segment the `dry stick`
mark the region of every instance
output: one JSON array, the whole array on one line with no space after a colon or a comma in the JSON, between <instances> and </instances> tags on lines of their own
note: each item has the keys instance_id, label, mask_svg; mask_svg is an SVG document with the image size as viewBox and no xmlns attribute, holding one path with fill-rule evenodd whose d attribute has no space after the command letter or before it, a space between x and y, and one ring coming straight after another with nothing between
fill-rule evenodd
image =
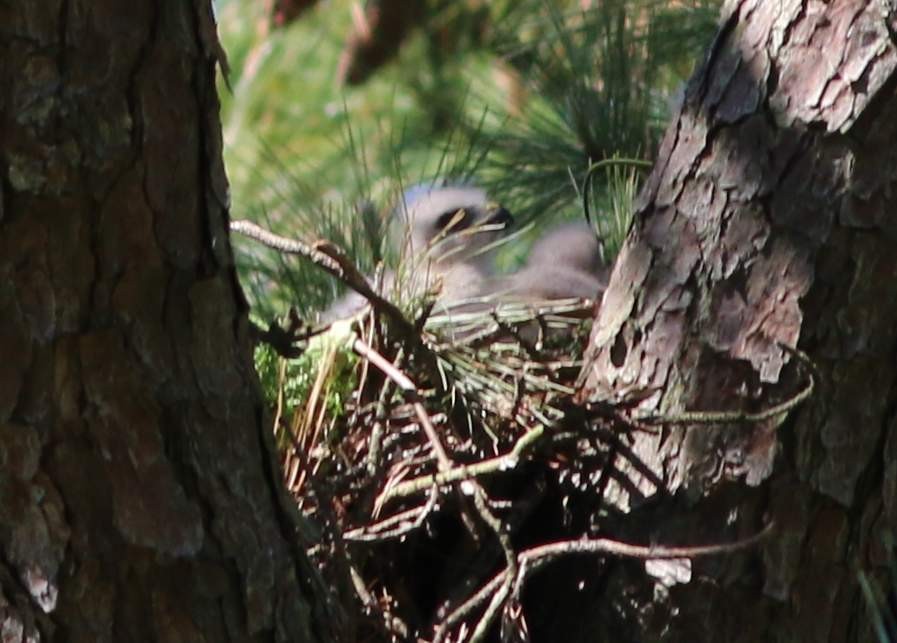
<instances>
[{"instance_id":1,"label":"dry stick","mask_svg":"<svg viewBox=\"0 0 897 643\"><path fill-rule=\"evenodd\" d=\"M519 571L516 555L510 537L501 521L492 513L487 504L485 491L477 483L474 494L475 505L483 519L495 533L505 555L507 565L505 579L500 588L494 595L470 639L471 643L479 643L487 634L489 625L498 611L505 602Z\"/></svg>"},{"instance_id":2,"label":"dry stick","mask_svg":"<svg viewBox=\"0 0 897 643\"><path fill-rule=\"evenodd\" d=\"M392 392L393 380L387 378L382 386L375 410L376 415L369 439L367 461L367 470L369 475L373 477L376 473L379 463L384 427L390 419L386 415L386 407ZM404 351L400 346L395 359L395 369L401 370L405 355ZM365 364L370 363L365 359Z\"/></svg>"},{"instance_id":3,"label":"dry stick","mask_svg":"<svg viewBox=\"0 0 897 643\"><path fill-rule=\"evenodd\" d=\"M356 390L363 391L366 384L369 368L369 362L363 361L361 373L359 376L358 383ZM368 316L368 325L366 331L368 331L362 335L374 339L375 326L376 322L374 315ZM358 421L360 411L362 407L359 403L354 410L348 426L356 426Z\"/></svg>"},{"instance_id":4,"label":"dry stick","mask_svg":"<svg viewBox=\"0 0 897 643\"><path fill-rule=\"evenodd\" d=\"M763 411L757 412L731 411L692 411L673 415L653 414L635 417L635 421L656 424L736 424L742 422L756 424L767 420L790 411L807 399L813 394L818 376L815 366L806 354L798 349L779 344L782 349L796 357L807 370L808 381L805 387L792 397Z\"/></svg>"},{"instance_id":5,"label":"dry stick","mask_svg":"<svg viewBox=\"0 0 897 643\"><path fill-rule=\"evenodd\" d=\"M436 456L440 470L444 473L452 470L453 464L444 449L426 412L418 398L418 391L412 381L381 355L356 337L351 345L358 354L371 362L408 394L420 422ZM493 530L506 556L506 573L507 581L503 583L502 591L494 598L487 613L496 613L503 603L512 586L517 573L517 558L510 539L500 520L489 509L486 500L487 494L477 482L473 480L474 492L474 503L482 520ZM486 634L485 629L478 627L473 640L478 642ZM472 524L469 528L475 534Z\"/></svg>"},{"instance_id":6,"label":"dry stick","mask_svg":"<svg viewBox=\"0 0 897 643\"><path fill-rule=\"evenodd\" d=\"M364 606L371 611L378 610L383 618L383 624L390 633L399 636L403 639L407 639L409 629L406 623L401 619L393 614L388 608L379 608L378 601L367 589L361 575L356 566L349 561L348 563L350 578L356 593Z\"/></svg>"},{"instance_id":7,"label":"dry stick","mask_svg":"<svg viewBox=\"0 0 897 643\"><path fill-rule=\"evenodd\" d=\"M396 306L374 291L367 280L336 246L326 241L318 241L311 245L298 240L288 238L277 235L247 220L236 220L230 222L230 230L253 239L268 247L283 253L302 256L311 261L369 300L373 307L390 317L405 335L411 336L415 333L413 327Z\"/></svg>"},{"instance_id":8,"label":"dry stick","mask_svg":"<svg viewBox=\"0 0 897 643\"><path fill-rule=\"evenodd\" d=\"M760 532L748 538L733 542L698 546L649 546L635 545L605 538L568 540L534 547L519 554L516 559L521 574L528 575L564 555L575 554L604 554L646 560L692 558L731 553L751 547L769 536L775 525L771 521ZM472 596L445 618L437 631L432 643L441 643L445 638L449 629L475 609L503 582L508 573L506 568L495 575Z\"/></svg>"},{"instance_id":9,"label":"dry stick","mask_svg":"<svg viewBox=\"0 0 897 643\"><path fill-rule=\"evenodd\" d=\"M380 411L386 407L386 402L390 390L391 380L387 380L381 389L381 393L378 399L375 411L376 415L374 420L369 438L368 451L366 459L366 468L368 475L372 477L376 474L380 459L380 452L384 430L384 426L388 419Z\"/></svg>"},{"instance_id":10,"label":"dry stick","mask_svg":"<svg viewBox=\"0 0 897 643\"><path fill-rule=\"evenodd\" d=\"M484 475L510 470L516 467L520 457L528 447L537 441L544 433L544 427L538 425L520 437L510 452L469 465L460 465L436 474L428 474L400 483L388 490L384 497L384 501L397 497L408 496L428 488L434 485L439 485Z\"/></svg>"},{"instance_id":11,"label":"dry stick","mask_svg":"<svg viewBox=\"0 0 897 643\"><path fill-rule=\"evenodd\" d=\"M443 472L450 471L454 466L442 445L429 417L420 400L417 388L409 378L375 350L356 337L352 343L353 350L373 364L406 393L410 400L420 423L437 458L438 468ZM503 531L500 521L489 511L485 504L486 493L479 484L474 481L474 503L481 517L495 532L510 561L516 562L509 538ZM477 540L476 528L463 509L461 515L462 520L474 539Z\"/></svg>"},{"instance_id":12,"label":"dry stick","mask_svg":"<svg viewBox=\"0 0 897 643\"><path fill-rule=\"evenodd\" d=\"M405 392L409 399L426 436L437 459L437 466L442 471L452 470L453 464L442 445L429 417L420 400L417 388L409 378L375 350L356 337L352 343L353 350L372 363ZM462 521L475 541L477 537L475 525L463 509L461 515Z\"/></svg>"},{"instance_id":13,"label":"dry stick","mask_svg":"<svg viewBox=\"0 0 897 643\"><path fill-rule=\"evenodd\" d=\"M452 463L440 441L429 417L420 400L417 388L411 380L378 352L355 336L352 345L353 350L362 357L370 361L407 394L412 404L413 409L436 456L440 470L446 471L452 469Z\"/></svg>"},{"instance_id":14,"label":"dry stick","mask_svg":"<svg viewBox=\"0 0 897 643\"><path fill-rule=\"evenodd\" d=\"M302 241L291 239L274 234L249 221L238 220L230 222L230 230L253 239L279 252L303 256L366 298L375 310L384 314L392 320L399 335L419 351L419 355L423 358L425 368L434 376L434 381L438 383L438 368L435 357L422 340L418 329L406 318L398 307L374 291L366 279L340 249L329 242L319 240L310 246Z\"/></svg>"},{"instance_id":15,"label":"dry stick","mask_svg":"<svg viewBox=\"0 0 897 643\"><path fill-rule=\"evenodd\" d=\"M362 542L378 542L402 536L420 527L425 519L435 508L438 496L437 487L433 486L431 490L430 497L425 505L406 510L372 525L362 527L351 530L343 534L343 539Z\"/></svg>"}]
</instances>

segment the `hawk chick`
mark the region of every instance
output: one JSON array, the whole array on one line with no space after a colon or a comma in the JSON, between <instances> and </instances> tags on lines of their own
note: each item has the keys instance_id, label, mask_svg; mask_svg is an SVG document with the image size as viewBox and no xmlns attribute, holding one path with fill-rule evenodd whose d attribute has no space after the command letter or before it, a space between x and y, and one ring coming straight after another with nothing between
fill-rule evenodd
<instances>
[{"instance_id":1,"label":"hawk chick","mask_svg":"<svg viewBox=\"0 0 897 643\"><path fill-rule=\"evenodd\" d=\"M509 294L513 298L520 298L528 301L573 298L599 299L607 284L608 269L603 259L601 245L592 228L584 222L562 224L548 232L533 245L525 266L519 271L510 276Z\"/></svg>"},{"instance_id":2,"label":"hawk chick","mask_svg":"<svg viewBox=\"0 0 897 643\"><path fill-rule=\"evenodd\" d=\"M490 202L484 190L471 186L450 185L442 187L426 184L409 189L393 212L391 240L400 257L400 276L391 271L384 274L383 289L386 293L400 287L405 295L420 295L439 284L438 300L444 303L484 294L488 279L493 273L493 258L492 245L505 234L513 219L509 212L497 204ZM348 293L323 314L325 321L353 315L364 307L367 299L356 293Z\"/></svg>"}]
</instances>

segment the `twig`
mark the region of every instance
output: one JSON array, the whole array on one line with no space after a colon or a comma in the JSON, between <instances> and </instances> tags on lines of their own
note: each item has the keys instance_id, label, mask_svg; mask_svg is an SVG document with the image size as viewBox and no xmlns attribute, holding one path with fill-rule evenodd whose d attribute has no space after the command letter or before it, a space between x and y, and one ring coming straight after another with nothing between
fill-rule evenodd
<instances>
[{"instance_id":1,"label":"twig","mask_svg":"<svg viewBox=\"0 0 897 643\"><path fill-rule=\"evenodd\" d=\"M354 350L361 356L367 359L378 368L401 388L411 403L420 424L437 459L437 465L440 471L447 471L453 468L452 461L445 450L421 401L417 388L409 378L375 350L356 337L352 344ZM462 509L461 514L462 521L474 540L478 540L474 523L469 517L466 511ZM385 498L379 498L375 504L379 507L383 505ZM463 495L461 499L463 507Z\"/></svg>"},{"instance_id":2,"label":"twig","mask_svg":"<svg viewBox=\"0 0 897 643\"><path fill-rule=\"evenodd\" d=\"M444 449L425 409L420 401L417 388L408 377L376 351L356 337L352 344L353 350L373 364L406 393L436 456L441 473L452 471L454 465ZM517 572L517 560L510 537L500 519L495 516L488 507L487 494L476 480L472 481L474 504L481 518L494 532L505 554L506 560L506 580L502 584L502 589L493 599L484 617L473 635L473 641L479 641L485 636L490 622L505 600L513 585ZM519 451L542 434L540 427L527 433L518 443ZM475 539L477 537L472 526L468 527ZM433 491L439 487L435 484L430 484ZM435 494L430 498L435 503Z\"/></svg>"},{"instance_id":3,"label":"twig","mask_svg":"<svg viewBox=\"0 0 897 643\"><path fill-rule=\"evenodd\" d=\"M373 345L376 338L375 333L376 317L373 315L367 315L367 328L362 328L362 337L369 337L368 342ZM369 363L365 359L362 363L357 385L356 390L360 392L364 390L366 384L369 371ZM357 405L354 409L350 420L347 426L357 426L361 405Z\"/></svg>"},{"instance_id":4,"label":"twig","mask_svg":"<svg viewBox=\"0 0 897 643\"><path fill-rule=\"evenodd\" d=\"M387 378L383 384L375 408L376 415L368 441L367 470L369 475L373 477L376 473L380 458L380 452L385 425L388 421L386 414L387 404L391 396L394 384L393 379ZM404 351L400 346L395 359L395 367L401 370L405 355ZM370 363L366 359L364 364Z\"/></svg>"},{"instance_id":5,"label":"twig","mask_svg":"<svg viewBox=\"0 0 897 643\"><path fill-rule=\"evenodd\" d=\"M453 470L453 463L445 450L421 401L417 387L406 375L376 351L356 337L352 344L354 351L377 367L405 393L411 403L415 413L436 457L439 470L443 474ZM515 568L516 563L509 537L504 533L500 520L491 514L486 504L486 493L478 483L474 481L474 503L482 519L495 533L508 557L508 565ZM468 518L466 512L462 510L461 517L472 537L477 540L475 526ZM522 447L540 435L542 431L533 431L530 440L522 441ZM388 490L376 503L381 506L390 496ZM437 485L431 483L431 487L435 489Z\"/></svg>"},{"instance_id":6,"label":"twig","mask_svg":"<svg viewBox=\"0 0 897 643\"><path fill-rule=\"evenodd\" d=\"M488 627L495 615L504 603L513 585L514 578L518 575L518 567L517 558L509 535L504 524L491 512L486 501L486 493L477 482L474 494L475 505L481 517L495 533L506 559L506 576L499 589L495 594L471 636L471 643L479 643L488 632Z\"/></svg>"},{"instance_id":7,"label":"twig","mask_svg":"<svg viewBox=\"0 0 897 643\"><path fill-rule=\"evenodd\" d=\"M380 608L376 599L367 589L360 573L351 560L347 560L348 567L351 580L356 593L364 606L368 609L372 611L376 610L380 612L385 628L392 634L400 636L404 639L407 639L409 629L406 623L401 619L393 614L388 608L384 609Z\"/></svg>"},{"instance_id":8,"label":"twig","mask_svg":"<svg viewBox=\"0 0 897 643\"><path fill-rule=\"evenodd\" d=\"M433 474L428 474L397 484L385 493L383 500L411 495L434 485L440 485L476 477L481 475L496 473L513 469L517 466L520 457L526 449L538 440L544 433L544 426L537 426L520 437L510 452L496 457L487 459L468 465L458 465L448 470Z\"/></svg>"},{"instance_id":9,"label":"twig","mask_svg":"<svg viewBox=\"0 0 897 643\"><path fill-rule=\"evenodd\" d=\"M268 247L283 253L298 255L304 257L344 283L350 288L365 297L375 309L385 314L394 322L404 335L411 336L415 335L413 326L395 305L376 293L365 278L345 255L335 246L329 242L319 241L311 245L295 239L286 238L268 231L254 223L246 220L236 220L230 222L230 230L253 239Z\"/></svg>"},{"instance_id":10,"label":"twig","mask_svg":"<svg viewBox=\"0 0 897 643\"><path fill-rule=\"evenodd\" d=\"M806 386L796 394L782 402L760 412L730 411L694 411L668 415L658 414L648 414L636 417L634 421L652 424L729 424L746 423L757 424L790 411L812 396L815 388L816 376L816 369L809 357L802 351L783 345L779 345L784 349L794 355L807 369L808 380Z\"/></svg>"},{"instance_id":11,"label":"twig","mask_svg":"<svg viewBox=\"0 0 897 643\"><path fill-rule=\"evenodd\" d=\"M768 537L774 529L774 523L770 522L760 531L752 536L734 542L692 546L636 545L605 538L568 540L534 547L521 553L521 563L526 561L530 572L538 570L558 557L569 554L585 554L606 553L614 556L647 560L665 560L702 557L733 553L751 547Z\"/></svg>"},{"instance_id":12,"label":"twig","mask_svg":"<svg viewBox=\"0 0 897 643\"><path fill-rule=\"evenodd\" d=\"M601 554L646 560L693 558L731 553L751 547L769 536L775 525L771 522L759 532L748 538L729 543L722 543L699 546L652 546L635 545L605 538L568 540L534 547L517 555L518 573L525 577L563 556L574 554ZM509 574L507 568L496 574L473 595L446 617L436 630L433 643L442 643L451 628L480 605L501 585L507 582ZM481 618L477 629L491 625ZM522 585L524 578L510 580L516 585Z\"/></svg>"},{"instance_id":13,"label":"twig","mask_svg":"<svg viewBox=\"0 0 897 643\"><path fill-rule=\"evenodd\" d=\"M436 505L436 501L438 497L437 489L434 485L431 489L430 497L425 505L407 510L374 524L351 530L342 535L347 540L362 542L377 542L400 537L420 527L428 515L432 512Z\"/></svg>"},{"instance_id":14,"label":"twig","mask_svg":"<svg viewBox=\"0 0 897 643\"><path fill-rule=\"evenodd\" d=\"M374 349L355 336L352 346L353 350L376 366L404 392L409 399L420 423L436 456L439 468L444 471L452 468L452 462L443 447L428 415L421 402L417 388L407 375L399 370L390 362Z\"/></svg>"},{"instance_id":15,"label":"twig","mask_svg":"<svg viewBox=\"0 0 897 643\"><path fill-rule=\"evenodd\" d=\"M442 643L450 630L457 623L484 602L486 598L493 593L503 580L506 574L506 570L504 570L496 575L485 584L473 595L447 616L437 628L432 643Z\"/></svg>"}]
</instances>

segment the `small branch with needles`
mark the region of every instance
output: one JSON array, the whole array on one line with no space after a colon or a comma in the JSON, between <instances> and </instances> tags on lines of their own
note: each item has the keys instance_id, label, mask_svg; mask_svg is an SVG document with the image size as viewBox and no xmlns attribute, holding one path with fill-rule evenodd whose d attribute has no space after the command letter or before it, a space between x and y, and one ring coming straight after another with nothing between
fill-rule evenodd
<instances>
[{"instance_id":1,"label":"small branch with needles","mask_svg":"<svg viewBox=\"0 0 897 643\"><path fill-rule=\"evenodd\" d=\"M253 239L266 246L279 252L301 256L314 263L322 269L340 280L353 290L366 298L374 308L386 315L405 334L411 337L414 333L414 328L397 307L374 290L365 278L339 248L328 241L319 240L311 244L277 235L247 220L235 220L230 223L230 230Z\"/></svg>"}]
</instances>

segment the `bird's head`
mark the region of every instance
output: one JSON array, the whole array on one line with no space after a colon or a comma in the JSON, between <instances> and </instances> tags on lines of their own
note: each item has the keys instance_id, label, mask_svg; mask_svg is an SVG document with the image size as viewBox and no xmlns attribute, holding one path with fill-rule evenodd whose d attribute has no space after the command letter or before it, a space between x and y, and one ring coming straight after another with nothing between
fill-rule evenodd
<instances>
[{"instance_id":1,"label":"bird's head","mask_svg":"<svg viewBox=\"0 0 897 643\"><path fill-rule=\"evenodd\" d=\"M506 234L513 220L511 214L497 203L490 202L484 190L471 186L445 186L421 185L406 191L397 210L397 219L406 236L405 246L411 255L425 255L434 263L446 266L462 263L486 264L491 261L491 247L494 242Z\"/></svg>"}]
</instances>

